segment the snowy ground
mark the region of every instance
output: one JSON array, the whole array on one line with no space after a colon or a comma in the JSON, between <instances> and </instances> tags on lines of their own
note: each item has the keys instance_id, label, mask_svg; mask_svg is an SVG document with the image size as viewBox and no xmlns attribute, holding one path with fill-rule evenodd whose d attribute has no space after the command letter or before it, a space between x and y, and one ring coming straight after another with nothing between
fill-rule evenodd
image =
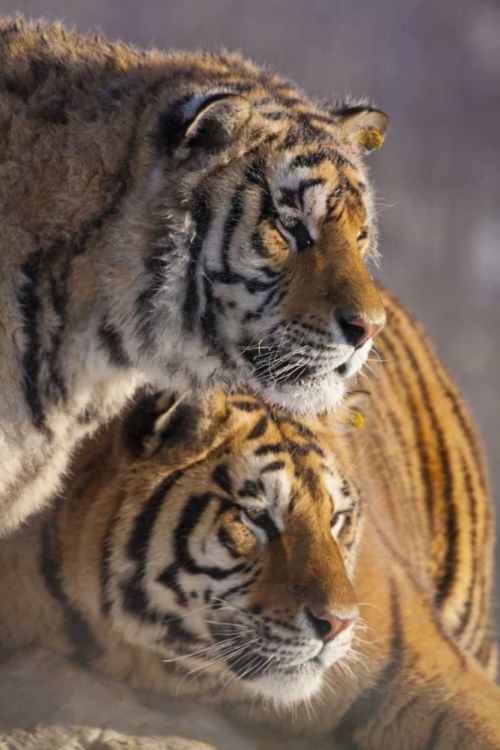
<instances>
[{"instance_id":1,"label":"snowy ground","mask_svg":"<svg viewBox=\"0 0 500 750\"><path fill-rule=\"evenodd\" d=\"M47 651L36 649L0 665L0 750L257 750L257 743L242 736L239 731L219 716L190 704L152 699L133 692L123 685L86 673Z\"/></svg>"}]
</instances>

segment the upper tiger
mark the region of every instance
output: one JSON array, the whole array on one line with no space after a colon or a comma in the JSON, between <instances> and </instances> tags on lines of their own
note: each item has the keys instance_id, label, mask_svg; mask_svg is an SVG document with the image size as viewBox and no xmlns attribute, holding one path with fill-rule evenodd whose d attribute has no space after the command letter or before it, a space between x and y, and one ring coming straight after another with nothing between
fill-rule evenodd
<instances>
[{"instance_id":1,"label":"upper tiger","mask_svg":"<svg viewBox=\"0 0 500 750\"><path fill-rule=\"evenodd\" d=\"M385 322L383 304L364 263L377 255L372 198L362 163L362 154L383 143L388 117L369 106L345 103L319 109L289 84L232 54L146 52L65 31L61 26L28 25L20 20L0 23L0 267L1 351L0 383L4 394L0 408L0 531L16 525L56 489L73 445L85 434L116 413L140 382L183 389L242 383L294 411L318 412L338 404L347 380L364 365L373 337Z\"/></svg>"}]
</instances>

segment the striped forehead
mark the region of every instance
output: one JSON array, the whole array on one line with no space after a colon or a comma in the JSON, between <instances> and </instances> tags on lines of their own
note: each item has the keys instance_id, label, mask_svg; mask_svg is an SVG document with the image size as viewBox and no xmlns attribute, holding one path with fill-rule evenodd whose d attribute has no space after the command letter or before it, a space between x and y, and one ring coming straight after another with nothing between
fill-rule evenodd
<instances>
[{"instance_id":1,"label":"striped forehead","mask_svg":"<svg viewBox=\"0 0 500 750\"><path fill-rule=\"evenodd\" d=\"M242 506L254 509L265 509L279 531L283 530L286 513L297 493L311 495L317 505L324 497L338 507L341 494L342 478L329 451L324 451L317 436L307 427L289 415L271 415L256 402L236 399L232 404L237 406L232 411L236 424L236 437L228 451L224 469L227 473L224 483ZM220 484L220 466L214 479Z\"/></svg>"},{"instance_id":2,"label":"striped forehead","mask_svg":"<svg viewBox=\"0 0 500 750\"><path fill-rule=\"evenodd\" d=\"M326 219L336 203L347 196L352 204L361 210L365 208L365 195L366 187L358 167L336 151L320 151L302 154L290 153L282 154L272 172L269 183L274 203L280 215L285 218L299 218L310 228L312 239L317 239L319 224Z\"/></svg>"},{"instance_id":3,"label":"striped forehead","mask_svg":"<svg viewBox=\"0 0 500 750\"><path fill-rule=\"evenodd\" d=\"M293 491L293 465L286 449L282 444L277 430L268 430L269 440L249 440L245 444L245 450L239 459L230 460L229 471L231 482L236 491L238 499L242 506L254 508L265 509L274 522L278 530L282 531L284 527L283 516L290 503Z\"/></svg>"}]
</instances>

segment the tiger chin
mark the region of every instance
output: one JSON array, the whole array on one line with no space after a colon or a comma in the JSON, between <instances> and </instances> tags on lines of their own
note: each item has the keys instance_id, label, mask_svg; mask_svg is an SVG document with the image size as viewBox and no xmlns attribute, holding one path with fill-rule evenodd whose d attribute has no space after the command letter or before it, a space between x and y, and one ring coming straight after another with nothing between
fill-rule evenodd
<instances>
[{"instance_id":1,"label":"tiger chin","mask_svg":"<svg viewBox=\"0 0 500 750\"><path fill-rule=\"evenodd\" d=\"M273 403L300 413L318 413L338 406L348 380L363 366L373 338L385 323L384 305L368 268L378 256L374 201L364 164L365 155L382 145L388 128L388 117L366 101L345 100L319 106L306 98L296 87L235 54L145 52L65 29L59 24L30 24L18 19L0 21L0 148L3 154L0 187L0 256L2 260L0 349L6 362L0 385L6 396L0 407L0 535L15 528L30 514L43 506L60 485L73 448L87 435L117 414L140 385L201 392L215 386L252 389Z\"/></svg>"}]
</instances>

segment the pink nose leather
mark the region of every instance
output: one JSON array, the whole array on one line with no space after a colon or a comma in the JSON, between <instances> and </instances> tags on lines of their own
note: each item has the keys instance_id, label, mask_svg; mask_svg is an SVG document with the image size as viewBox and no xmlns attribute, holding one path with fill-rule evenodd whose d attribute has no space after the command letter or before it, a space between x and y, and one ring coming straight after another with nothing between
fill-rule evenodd
<instances>
[{"instance_id":1,"label":"pink nose leather","mask_svg":"<svg viewBox=\"0 0 500 750\"><path fill-rule=\"evenodd\" d=\"M317 619L327 622L330 626L330 630L323 635L323 640L326 641L332 640L338 636L342 632L354 624L356 618L342 619L335 615L331 614L324 614L317 616Z\"/></svg>"},{"instance_id":2,"label":"pink nose leather","mask_svg":"<svg viewBox=\"0 0 500 750\"><path fill-rule=\"evenodd\" d=\"M362 318L356 318L348 321L350 325L362 329L362 333L356 344L356 348L359 348L371 338L378 334L384 326L384 323L380 324L375 324Z\"/></svg>"}]
</instances>

